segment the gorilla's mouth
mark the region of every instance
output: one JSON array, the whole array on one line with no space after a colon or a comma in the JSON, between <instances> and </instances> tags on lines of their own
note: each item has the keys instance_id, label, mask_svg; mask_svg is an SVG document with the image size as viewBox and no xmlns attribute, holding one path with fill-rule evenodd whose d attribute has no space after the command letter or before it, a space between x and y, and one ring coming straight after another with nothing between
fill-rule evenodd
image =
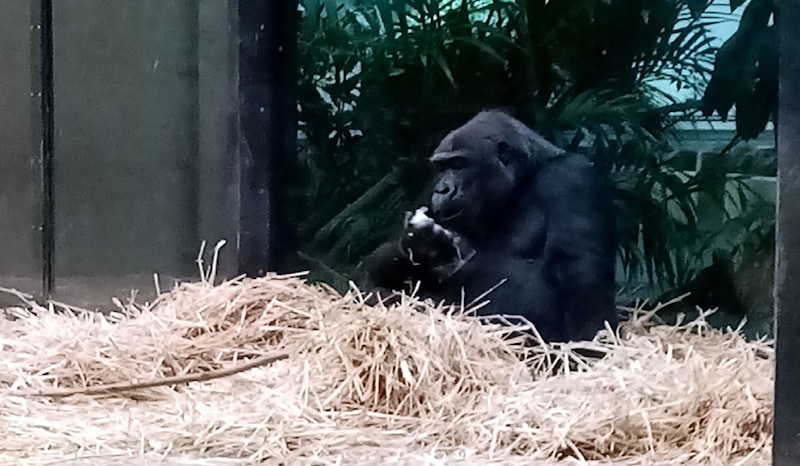
<instances>
[{"instance_id":1,"label":"gorilla's mouth","mask_svg":"<svg viewBox=\"0 0 800 466\"><path fill-rule=\"evenodd\" d=\"M463 214L466 209L466 207L464 207L448 215L444 215L439 217L439 223L445 223L456 219Z\"/></svg>"}]
</instances>

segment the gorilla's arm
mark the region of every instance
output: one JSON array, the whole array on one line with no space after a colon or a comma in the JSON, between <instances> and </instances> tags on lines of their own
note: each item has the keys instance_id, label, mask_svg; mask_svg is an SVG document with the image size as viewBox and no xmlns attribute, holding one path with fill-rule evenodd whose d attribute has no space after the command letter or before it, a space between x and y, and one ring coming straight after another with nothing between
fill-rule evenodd
<instances>
[{"instance_id":1,"label":"gorilla's arm","mask_svg":"<svg viewBox=\"0 0 800 466\"><path fill-rule=\"evenodd\" d=\"M368 295L365 302L369 305L376 305L380 302L389 305L397 301L399 297L398 292L404 289L408 280L414 276L414 267L407 255L403 254L397 241L391 241L383 244L365 259L362 265L367 273L368 285Z\"/></svg>"},{"instance_id":2,"label":"gorilla's arm","mask_svg":"<svg viewBox=\"0 0 800 466\"><path fill-rule=\"evenodd\" d=\"M535 325L536 330L545 342L560 342L567 341L569 337L565 330L564 315L558 312L555 291L549 283L545 273L543 260L524 259L494 251L477 254L454 275L441 290L441 298L457 304L463 301L465 305L476 304L489 300L491 305L478 309L477 314L482 316L501 314L522 316Z\"/></svg>"},{"instance_id":3,"label":"gorilla's arm","mask_svg":"<svg viewBox=\"0 0 800 466\"><path fill-rule=\"evenodd\" d=\"M427 287L436 287L458 270L473 253L471 246L440 227L436 231L429 227L407 226L400 240L391 241L382 245L366 259L365 264L372 286L397 290L407 289L409 284L421 282L420 292L424 292Z\"/></svg>"},{"instance_id":4,"label":"gorilla's arm","mask_svg":"<svg viewBox=\"0 0 800 466\"><path fill-rule=\"evenodd\" d=\"M414 266L408 255L403 252L398 240L394 240L383 244L369 256L365 260L364 265L369 277L371 286L375 287L395 290L399 290L403 289L407 281L411 281L420 280L421 274L418 266Z\"/></svg>"},{"instance_id":5,"label":"gorilla's arm","mask_svg":"<svg viewBox=\"0 0 800 466\"><path fill-rule=\"evenodd\" d=\"M390 242L383 245L368 258L365 265L371 276L372 285L376 287L373 291L379 293L383 299L391 295L391 290L405 289L405 280L420 281L418 296L457 305L471 306L488 300L494 305L478 309L478 315L491 315L497 312L504 314L519 314L535 324L537 331L546 342L568 341L569 336L565 331L564 316L557 312L556 296L544 272L544 261L524 259L494 251L475 254L452 275L444 278L429 266L414 265L398 246L396 242Z\"/></svg>"},{"instance_id":6,"label":"gorilla's arm","mask_svg":"<svg viewBox=\"0 0 800 466\"><path fill-rule=\"evenodd\" d=\"M551 160L537 173L534 188L547 217L547 230L544 257L551 280L557 281L557 290L565 290L558 298L565 312L565 323L571 339L591 339L597 331L603 328L603 322L607 321L614 327L619 322L615 304L616 221L609 191L611 186L601 178L592 164L583 155L567 154Z\"/></svg>"}]
</instances>

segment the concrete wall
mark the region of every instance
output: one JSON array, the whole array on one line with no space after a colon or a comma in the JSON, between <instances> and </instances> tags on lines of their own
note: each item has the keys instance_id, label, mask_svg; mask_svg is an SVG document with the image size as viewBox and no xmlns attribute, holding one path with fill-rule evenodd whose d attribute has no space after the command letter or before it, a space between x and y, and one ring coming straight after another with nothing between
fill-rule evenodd
<instances>
[{"instance_id":1,"label":"concrete wall","mask_svg":"<svg viewBox=\"0 0 800 466\"><path fill-rule=\"evenodd\" d=\"M54 3L55 145L56 254L55 269L57 276L153 273L180 274L191 272L199 244L197 231L198 73L198 25L197 2L189 0L139 0L135 2L110 2L103 0L60 0Z\"/></svg>"},{"instance_id":2,"label":"concrete wall","mask_svg":"<svg viewBox=\"0 0 800 466\"><path fill-rule=\"evenodd\" d=\"M238 275L237 244L239 216L239 122L238 55L239 45L237 0L199 0L198 82L199 86L199 144L198 148L199 166L199 238L208 241L211 248L219 239L226 239L227 245L222 249L219 259L219 273L229 276Z\"/></svg>"},{"instance_id":3,"label":"concrete wall","mask_svg":"<svg viewBox=\"0 0 800 466\"><path fill-rule=\"evenodd\" d=\"M152 286L152 273L170 276L197 275L195 261L201 240L209 241L209 251L220 238L229 242L221 255L220 275L235 273L238 190L237 2L230 0L140 0L136 2L110 2L102 0L60 0L54 3L55 147L54 164L56 227L55 273L58 295L101 295L113 288ZM41 217L41 177L38 153L41 133L38 97L30 91L37 87L38 30L31 27L31 18L38 18L38 9L28 0L9 2L0 16L0 202L0 284L37 292L41 289L42 254L38 228Z\"/></svg>"},{"instance_id":4,"label":"concrete wall","mask_svg":"<svg viewBox=\"0 0 800 466\"><path fill-rule=\"evenodd\" d=\"M238 38L235 23L237 2L229 0L139 0L135 2L110 2L103 0L61 0L54 5L56 139L55 144L56 276L141 274L194 275L197 269L195 262L201 240L208 240L210 249L220 238L228 241L221 258L221 272L231 274L235 265L238 186L237 147L237 66Z\"/></svg>"},{"instance_id":5,"label":"concrete wall","mask_svg":"<svg viewBox=\"0 0 800 466\"><path fill-rule=\"evenodd\" d=\"M31 278L36 282L39 278L39 253L36 232L38 215L35 185L37 181L34 162L35 149L31 131L33 104L31 93L31 5L29 0L16 0L4 4L0 22L0 62L2 66L0 73L0 277L14 277L16 283L26 288L26 279ZM33 288L38 288L38 283L32 284Z\"/></svg>"}]
</instances>

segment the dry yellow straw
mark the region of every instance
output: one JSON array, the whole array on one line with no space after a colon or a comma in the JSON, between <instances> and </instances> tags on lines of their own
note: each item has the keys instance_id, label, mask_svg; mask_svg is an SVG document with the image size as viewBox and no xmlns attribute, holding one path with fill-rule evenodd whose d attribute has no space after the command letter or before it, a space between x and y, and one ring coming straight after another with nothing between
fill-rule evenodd
<instances>
[{"instance_id":1,"label":"dry yellow straw","mask_svg":"<svg viewBox=\"0 0 800 466\"><path fill-rule=\"evenodd\" d=\"M711 330L702 319L679 326L652 326L641 312L617 336L606 331L594 342L529 349L505 337L509 329L482 323L472 317L408 297L392 308L365 306L357 289L342 296L324 286L308 286L299 275L233 279L214 285L212 269L198 283L183 283L148 306L125 305L128 316L112 321L100 314L52 312L29 301L26 316L0 327L0 464L116 464L144 464L145 459L169 458L173 464L425 464L769 464L773 362L772 342L747 342L737 333ZM606 353L600 361L582 358L574 352L578 347Z\"/></svg>"}]
</instances>

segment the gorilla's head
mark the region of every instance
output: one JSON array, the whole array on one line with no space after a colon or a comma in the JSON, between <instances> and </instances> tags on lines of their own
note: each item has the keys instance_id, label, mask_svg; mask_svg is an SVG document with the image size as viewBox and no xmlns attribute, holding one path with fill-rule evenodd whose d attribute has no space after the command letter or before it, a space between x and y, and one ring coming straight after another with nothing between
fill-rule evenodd
<instances>
[{"instance_id":1,"label":"gorilla's head","mask_svg":"<svg viewBox=\"0 0 800 466\"><path fill-rule=\"evenodd\" d=\"M431 201L432 213L437 222L467 236L475 236L488 229L484 226L498 215L502 215L515 196L518 187L526 182L539 163L563 152L516 119L501 111L484 111L474 117L464 125L448 134L441 142L430 159L437 173Z\"/></svg>"}]
</instances>

